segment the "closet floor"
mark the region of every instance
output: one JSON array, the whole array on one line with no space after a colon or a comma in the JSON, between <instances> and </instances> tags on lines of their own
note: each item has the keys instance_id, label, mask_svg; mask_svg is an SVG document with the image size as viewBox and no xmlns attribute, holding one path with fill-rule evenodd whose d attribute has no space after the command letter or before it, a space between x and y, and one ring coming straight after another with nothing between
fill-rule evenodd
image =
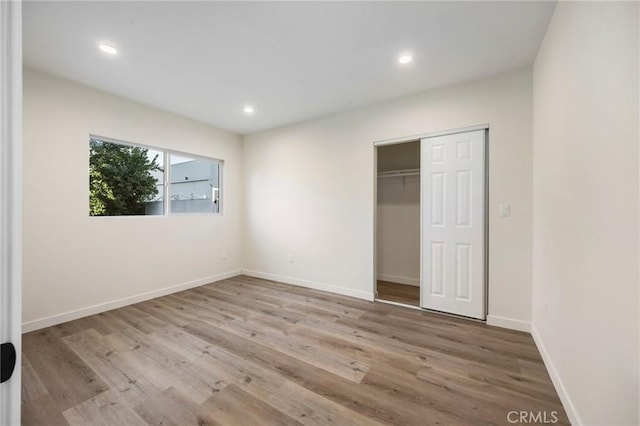
<instances>
[{"instance_id":1,"label":"closet floor","mask_svg":"<svg viewBox=\"0 0 640 426\"><path fill-rule=\"evenodd\" d=\"M417 286L395 283L386 281L378 280L377 285L378 299L400 303L417 306L419 306L420 294L420 288Z\"/></svg>"}]
</instances>

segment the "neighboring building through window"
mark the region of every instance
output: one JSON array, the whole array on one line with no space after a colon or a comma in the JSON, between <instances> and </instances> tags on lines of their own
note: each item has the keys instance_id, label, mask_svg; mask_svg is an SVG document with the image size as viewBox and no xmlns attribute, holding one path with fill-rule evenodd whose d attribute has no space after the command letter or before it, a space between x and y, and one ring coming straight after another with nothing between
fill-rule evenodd
<instances>
[{"instance_id":1,"label":"neighboring building through window","mask_svg":"<svg viewBox=\"0 0 640 426\"><path fill-rule=\"evenodd\" d=\"M171 182L170 192L171 208L171 213L191 213L210 212L219 213L220 163L208 160L191 158L184 156L172 155L170 176Z\"/></svg>"},{"instance_id":2,"label":"neighboring building through window","mask_svg":"<svg viewBox=\"0 0 640 426\"><path fill-rule=\"evenodd\" d=\"M189 213L220 213L222 161L186 154L133 145L98 137L90 137L90 216L155 215ZM170 205L165 204L166 199L170 199ZM165 182L171 183L166 187Z\"/></svg>"}]
</instances>

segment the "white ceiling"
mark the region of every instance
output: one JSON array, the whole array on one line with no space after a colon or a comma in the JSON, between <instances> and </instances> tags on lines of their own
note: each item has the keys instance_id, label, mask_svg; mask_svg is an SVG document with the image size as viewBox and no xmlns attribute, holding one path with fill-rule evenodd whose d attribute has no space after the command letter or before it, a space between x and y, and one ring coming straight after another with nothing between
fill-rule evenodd
<instances>
[{"instance_id":1,"label":"white ceiling","mask_svg":"<svg viewBox=\"0 0 640 426\"><path fill-rule=\"evenodd\" d=\"M122 96L202 121L238 133L245 134L422 91L427 89L522 67L532 63L554 8L555 2L146 2L47 2L24 2L24 60L27 65ZM111 57L99 51L96 44L106 40L118 48L120 54ZM397 64L397 56L404 51L411 51L415 61L406 67ZM255 105L255 114L247 117L242 111L245 104Z\"/></svg>"}]
</instances>

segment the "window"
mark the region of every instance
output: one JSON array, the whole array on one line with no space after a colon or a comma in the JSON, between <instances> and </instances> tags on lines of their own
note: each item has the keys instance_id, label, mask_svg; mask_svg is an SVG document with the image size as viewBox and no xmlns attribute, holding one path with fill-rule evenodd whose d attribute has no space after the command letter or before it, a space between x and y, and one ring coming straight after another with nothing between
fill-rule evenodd
<instances>
[{"instance_id":1,"label":"window","mask_svg":"<svg viewBox=\"0 0 640 426\"><path fill-rule=\"evenodd\" d=\"M208 212L219 213L220 171L220 163L216 161L179 155L172 155L170 161L170 174L171 184L170 189L171 213L197 213Z\"/></svg>"},{"instance_id":2,"label":"window","mask_svg":"<svg viewBox=\"0 0 640 426\"><path fill-rule=\"evenodd\" d=\"M90 159L89 164L90 200L89 204L91 216L151 215L156 214L163 214L163 192L158 190L164 180L164 153L156 150L140 147L109 142L95 138L90 138Z\"/></svg>"},{"instance_id":3,"label":"window","mask_svg":"<svg viewBox=\"0 0 640 426\"><path fill-rule=\"evenodd\" d=\"M189 213L220 213L222 161L203 157L129 144L105 138L91 136L89 143L90 147L89 176L90 189L89 206L90 216L159 215Z\"/></svg>"}]
</instances>

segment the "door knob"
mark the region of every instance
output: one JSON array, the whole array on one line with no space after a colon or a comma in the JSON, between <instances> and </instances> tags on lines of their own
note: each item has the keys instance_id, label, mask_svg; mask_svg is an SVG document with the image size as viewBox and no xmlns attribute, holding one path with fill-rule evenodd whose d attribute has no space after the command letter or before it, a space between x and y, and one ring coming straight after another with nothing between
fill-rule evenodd
<instances>
[{"instance_id":1,"label":"door knob","mask_svg":"<svg viewBox=\"0 0 640 426\"><path fill-rule=\"evenodd\" d=\"M2 343L0 349L0 383L7 381L11 377L15 367L16 359L16 351L14 345L11 343Z\"/></svg>"}]
</instances>

